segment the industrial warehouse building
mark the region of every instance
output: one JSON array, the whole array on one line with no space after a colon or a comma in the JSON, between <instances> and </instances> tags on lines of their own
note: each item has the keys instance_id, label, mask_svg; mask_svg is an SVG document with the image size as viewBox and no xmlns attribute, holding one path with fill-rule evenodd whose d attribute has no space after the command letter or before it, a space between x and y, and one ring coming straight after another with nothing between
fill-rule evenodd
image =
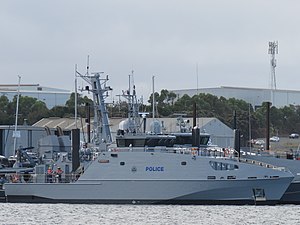
<instances>
[{"instance_id":1,"label":"industrial warehouse building","mask_svg":"<svg viewBox=\"0 0 300 225\"><path fill-rule=\"evenodd\" d=\"M246 102L251 104L254 108L261 107L262 103L267 101L272 102L272 105L278 108L291 105L300 105L300 91L292 90L283 90L275 89L277 90L270 89L250 88L236 87L232 87L220 86L222 87L208 88L191 89L173 90L169 90L176 94L178 99L179 98L186 94L192 97L193 96L202 93L207 94L211 94L219 97L223 96L227 99L232 98L244 100Z\"/></svg>"},{"instance_id":2,"label":"industrial warehouse building","mask_svg":"<svg viewBox=\"0 0 300 225\"><path fill-rule=\"evenodd\" d=\"M61 89L45 87L41 86L38 84L21 84L20 87L20 95L35 98L38 100L45 102L46 105L49 110L55 106L64 106L66 102L70 97L71 93L70 91ZM5 96L11 101L17 93L18 91L18 85L0 85L0 96L3 95Z\"/></svg>"},{"instance_id":3,"label":"industrial warehouse building","mask_svg":"<svg viewBox=\"0 0 300 225\"><path fill-rule=\"evenodd\" d=\"M169 90L177 95L177 99L181 97L186 94L192 97L193 96L200 93L211 94L219 97L223 96L227 99L232 98L240 99L245 101L249 103L256 108L261 106L263 102L267 101L272 102L272 105L278 108L291 105L300 105L300 91L292 90L279 90L256 88L235 87L221 86L222 87L207 88L191 89ZM39 84L20 84L20 94L23 96L27 96L35 98L46 103L47 107L50 109L56 106L64 106L66 102L70 97L72 91L60 89L40 86ZM3 95L7 96L10 101L17 93L18 85L0 85L0 96Z\"/></svg>"}]
</instances>

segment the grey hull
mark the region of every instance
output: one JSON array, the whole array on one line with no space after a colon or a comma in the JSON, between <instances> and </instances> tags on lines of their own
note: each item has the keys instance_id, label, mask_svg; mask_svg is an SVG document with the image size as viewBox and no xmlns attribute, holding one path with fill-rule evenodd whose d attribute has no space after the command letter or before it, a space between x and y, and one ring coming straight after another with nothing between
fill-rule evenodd
<instances>
[{"instance_id":1,"label":"grey hull","mask_svg":"<svg viewBox=\"0 0 300 225\"><path fill-rule=\"evenodd\" d=\"M116 200L112 199L102 200L93 200L79 199L75 200L57 199L50 199L42 198L34 196L29 196L10 196L6 202L15 203L57 203L80 204L141 204L139 205L145 204L150 205L148 204L158 205L156 204L175 205L274 205L278 204L278 200L267 200L262 202L258 201L253 201L253 199L249 200L180 200L176 199L168 200L144 200L142 199L137 201L129 200Z\"/></svg>"},{"instance_id":2,"label":"grey hull","mask_svg":"<svg viewBox=\"0 0 300 225\"><path fill-rule=\"evenodd\" d=\"M45 203L96 203L107 204L111 203L116 204L205 204L261 204L268 205L277 203L288 186L292 178L286 177L287 178L274 179L274 183L269 180L258 180L254 181L248 180L230 181L226 180L222 181L186 181L115 181L102 181L97 184L11 184L6 185L6 194L8 202ZM260 188L264 189L266 198L264 201L255 201L253 190L255 188Z\"/></svg>"},{"instance_id":3,"label":"grey hull","mask_svg":"<svg viewBox=\"0 0 300 225\"><path fill-rule=\"evenodd\" d=\"M300 161L298 160L285 159L281 158L277 158L272 156L262 155L247 155L242 157L272 164L278 166L286 167L287 168L293 173L295 177L279 202L279 203L286 204L300 204Z\"/></svg>"},{"instance_id":4,"label":"grey hull","mask_svg":"<svg viewBox=\"0 0 300 225\"><path fill-rule=\"evenodd\" d=\"M279 202L279 203L284 204L300 204L300 182L292 182L283 196Z\"/></svg>"}]
</instances>

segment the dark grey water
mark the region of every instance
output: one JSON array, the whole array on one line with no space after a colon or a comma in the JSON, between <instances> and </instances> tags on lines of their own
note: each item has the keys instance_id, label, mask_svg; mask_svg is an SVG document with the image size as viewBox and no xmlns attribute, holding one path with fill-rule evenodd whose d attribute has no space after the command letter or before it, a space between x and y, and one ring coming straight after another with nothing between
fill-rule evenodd
<instances>
[{"instance_id":1,"label":"dark grey water","mask_svg":"<svg viewBox=\"0 0 300 225\"><path fill-rule=\"evenodd\" d=\"M300 224L300 206L291 205L273 206L198 206L190 205L186 206L174 205L107 205L61 204L28 204L2 203L0 206L0 224L91 224L156 224L212 224L216 225L221 224L265 224L269 225L282 224Z\"/></svg>"}]
</instances>

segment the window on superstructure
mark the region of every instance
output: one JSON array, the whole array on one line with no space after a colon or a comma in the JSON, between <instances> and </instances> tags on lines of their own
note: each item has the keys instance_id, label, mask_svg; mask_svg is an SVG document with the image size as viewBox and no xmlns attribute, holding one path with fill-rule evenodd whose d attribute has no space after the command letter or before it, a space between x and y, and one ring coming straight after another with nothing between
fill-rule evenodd
<instances>
[{"instance_id":1,"label":"window on superstructure","mask_svg":"<svg viewBox=\"0 0 300 225\"><path fill-rule=\"evenodd\" d=\"M120 165L123 166L125 165L125 162L120 162Z\"/></svg>"},{"instance_id":2,"label":"window on superstructure","mask_svg":"<svg viewBox=\"0 0 300 225\"><path fill-rule=\"evenodd\" d=\"M117 142L117 146L120 147L125 147L125 140L123 139L117 139L116 142Z\"/></svg>"},{"instance_id":3,"label":"window on superstructure","mask_svg":"<svg viewBox=\"0 0 300 225\"><path fill-rule=\"evenodd\" d=\"M227 170L234 170L234 165L232 164L227 164Z\"/></svg>"},{"instance_id":4,"label":"window on superstructure","mask_svg":"<svg viewBox=\"0 0 300 225\"><path fill-rule=\"evenodd\" d=\"M133 140L133 146L136 147L144 147L145 145L145 140L143 139L136 139L138 140Z\"/></svg>"},{"instance_id":5,"label":"window on superstructure","mask_svg":"<svg viewBox=\"0 0 300 225\"><path fill-rule=\"evenodd\" d=\"M187 162L186 161L182 161L181 164L182 165L187 165Z\"/></svg>"},{"instance_id":6,"label":"window on superstructure","mask_svg":"<svg viewBox=\"0 0 300 225\"><path fill-rule=\"evenodd\" d=\"M210 138L209 136L204 136L206 137L200 137L200 145L207 145Z\"/></svg>"},{"instance_id":7,"label":"window on superstructure","mask_svg":"<svg viewBox=\"0 0 300 225\"><path fill-rule=\"evenodd\" d=\"M234 170L239 169L238 165L227 163L222 162L210 161L209 163L211 167L215 170Z\"/></svg>"},{"instance_id":8,"label":"window on superstructure","mask_svg":"<svg viewBox=\"0 0 300 225\"><path fill-rule=\"evenodd\" d=\"M225 163L221 163L221 165L222 169L220 170L227 170L227 165L229 164Z\"/></svg>"}]
</instances>

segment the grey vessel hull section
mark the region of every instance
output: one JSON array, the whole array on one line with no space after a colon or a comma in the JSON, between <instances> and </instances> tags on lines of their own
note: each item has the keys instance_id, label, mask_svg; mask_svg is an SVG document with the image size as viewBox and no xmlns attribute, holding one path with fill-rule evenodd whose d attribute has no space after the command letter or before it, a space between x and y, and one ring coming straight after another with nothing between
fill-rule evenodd
<instances>
[{"instance_id":1,"label":"grey vessel hull section","mask_svg":"<svg viewBox=\"0 0 300 225\"><path fill-rule=\"evenodd\" d=\"M211 157L205 157L189 154L173 153L151 152L109 152L101 153L96 160L92 161L82 176L75 183L9 183L5 185L5 192L8 202L28 202L32 203L39 202L72 203L119 203L142 204L274 204L278 202L294 177L290 172L277 170L260 166L244 163L231 159ZM255 193L258 189L263 195L256 198Z\"/></svg>"},{"instance_id":2,"label":"grey vessel hull section","mask_svg":"<svg viewBox=\"0 0 300 225\"><path fill-rule=\"evenodd\" d=\"M279 203L286 204L300 204L300 161L298 160L287 159L281 158L277 158L273 156L269 155L245 155L244 158L251 159L259 161L266 163L269 163L274 165L288 168L294 175L295 176L293 180L285 193L282 197Z\"/></svg>"},{"instance_id":3,"label":"grey vessel hull section","mask_svg":"<svg viewBox=\"0 0 300 225\"><path fill-rule=\"evenodd\" d=\"M255 202L253 198L253 187L263 188L267 195L267 200L261 204L276 204L281 196L284 188L275 188L281 185L286 188L284 184L289 182L289 178L285 178L278 186L278 182L271 183L267 181L259 180L255 182L239 181L171 181L104 181L98 184L52 184L26 185L18 184L11 186L10 184L6 193L8 196L8 202L48 203L115 203L144 204L260 204L259 202Z\"/></svg>"}]
</instances>

